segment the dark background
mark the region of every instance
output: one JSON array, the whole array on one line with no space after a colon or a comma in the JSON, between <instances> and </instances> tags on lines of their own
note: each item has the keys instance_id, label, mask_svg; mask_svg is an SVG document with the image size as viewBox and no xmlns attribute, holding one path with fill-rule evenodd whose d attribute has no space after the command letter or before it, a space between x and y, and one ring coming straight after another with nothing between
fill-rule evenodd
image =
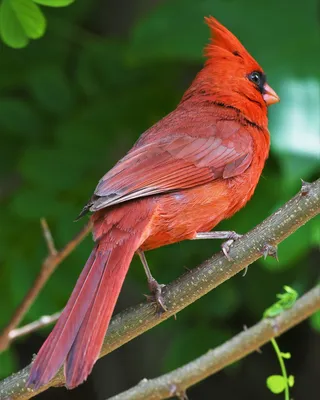
<instances>
[{"instance_id":1,"label":"dark background","mask_svg":"<svg viewBox=\"0 0 320 400\"><path fill-rule=\"evenodd\" d=\"M252 228L298 191L301 178L311 181L316 178L319 166L320 52L319 5L316 0L293 1L289 0L172 0L108 1L77 0L71 7L44 10L48 20L48 31L42 39L31 42L26 49L13 50L0 43L0 269L0 326L4 326L36 276L47 251L38 222L41 216L47 218L58 247L63 247L86 221L73 222L100 178L132 145L142 132L173 109L203 63L202 51L210 36L202 17L212 14L235 33L266 71L269 83L281 97L281 103L271 107L269 116L272 141L272 151L254 197L244 210L220 225L218 229L231 229L243 233ZM135 384L144 377L151 378L180 366L216 346L257 321L286 283L302 294L319 281L319 219L310 222L279 246L279 263L272 259L256 262L244 279L239 274L180 313L175 321L171 319L122 347L98 362L86 384L75 390L52 389L40 395L38 399L104 399ZM281 372L270 343L263 347L261 354L256 353L188 390L190 399L273 399L265 384L267 376ZM281 350L291 352L292 358L286 362L289 374L295 375L296 383L290 396L297 400L314 400L319 398L320 361L320 313L279 338ZM89 237L56 271L24 319L26 323L62 309L93 245ZM219 243L201 241L180 243L147 253L147 257L155 277L162 283L169 282L219 249ZM11 348L0 356L0 376L4 377L28 364L49 332L45 329L12 344ZM141 301L147 289L142 266L134 259L117 305L117 311Z\"/></svg>"}]
</instances>

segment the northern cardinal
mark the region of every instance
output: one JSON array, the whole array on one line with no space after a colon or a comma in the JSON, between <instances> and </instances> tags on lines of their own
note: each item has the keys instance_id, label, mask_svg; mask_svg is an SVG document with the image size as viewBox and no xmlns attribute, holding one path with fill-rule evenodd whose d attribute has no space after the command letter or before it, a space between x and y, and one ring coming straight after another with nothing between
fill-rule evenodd
<instances>
[{"instance_id":1,"label":"northern cardinal","mask_svg":"<svg viewBox=\"0 0 320 400\"><path fill-rule=\"evenodd\" d=\"M184 240L211 238L229 239L222 249L228 256L228 245L239 236L233 232L210 232L220 221L231 216L246 204L253 194L268 156L270 139L268 129L267 106L279 101L279 97L267 83L263 70L232 33L211 16L206 21L212 32L211 42L206 48L207 61L174 111L146 131L127 154L100 181L91 199L80 215L91 210L95 246L79 278L71 296L55 327L41 348L33 364L27 384L37 389L54 377L59 368L64 364L67 387L72 388L83 382L89 375L97 359L121 288L134 254L138 253L146 270L149 283L160 306L165 309L161 296L161 287L151 275L143 251Z\"/></svg>"}]
</instances>

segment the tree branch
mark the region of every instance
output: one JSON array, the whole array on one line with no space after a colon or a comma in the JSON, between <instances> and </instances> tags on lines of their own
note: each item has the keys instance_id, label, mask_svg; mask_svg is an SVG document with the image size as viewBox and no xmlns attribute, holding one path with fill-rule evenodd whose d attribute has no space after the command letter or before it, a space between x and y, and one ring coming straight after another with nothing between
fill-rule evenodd
<instances>
[{"instance_id":1,"label":"tree branch","mask_svg":"<svg viewBox=\"0 0 320 400\"><path fill-rule=\"evenodd\" d=\"M60 252L56 250L52 236L45 219L41 219L41 223L43 230L44 237L46 241L49 253L42 265L40 271L33 284L23 299L21 303L17 308L7 326L2 331L0 337L0 352L6 349L9 345L13 337L12 333L18 325L35 300L41 290L56 268L77 246L86 236L91 231L91 225L90 221Z\"/></svg>"},{"instance_id":2,"label":"tree branch","mask_svg":"<svg viewBox=\"0 0 320 400\"><path fill-rule=\"evenodd\" d=\"M194 269L188 272L166 287L164 291L164 301L169 310L159 317L155 313L155 309L153 305L145 302L130 308L118 314L113 318L107 333L100 356L101 357L107 354L146 331L172 316L234 275L259 258L265 251L266 245L275 246L320 212L320 178L317 181L304 187L299 193L276 212L251 231L235 242L230 251L231 261L227 260L221 252L217 254ZM0 382L0 393L3 399L28 399L52 386L60 386L64 384L64 378L62 368L49 384L36 391L24 387L29 373L30 365L26 368Z\"/></svg>"},{"instance_id":3,"label":"tree branch","mask_svg":"<svg viewBox=\"0 0 320 400\"><path fill-rule=\"evenodd\" d=\"M320 309L320 284L303 296L297 301L292 308L283 312L277 317L273 319L264 319L249 329L242 332L215 349L209 351L205 354L191 362L171 372L151 380L144 379L136 386L122 393L112 397L108 400L139 400L148 399L157 400L166 399L183 393L191 386L199 382L255 351L275 337L302 321Z\"/></svg>"},{"instance_id":4,"label":"tree branch","mask_svg":"<svg viewBox=\"0 0 320 400\"><path fill-rule=\"evenodd\" d=\"M49 316L45 315L41 317L37 320L23 326L19 328L14 329L9 332L9 340L12 341L19 337L29 334L41 328L49 325L52 324L57 321L61 314L61 312L57 312Z\"/></svg>"}]
</instances>

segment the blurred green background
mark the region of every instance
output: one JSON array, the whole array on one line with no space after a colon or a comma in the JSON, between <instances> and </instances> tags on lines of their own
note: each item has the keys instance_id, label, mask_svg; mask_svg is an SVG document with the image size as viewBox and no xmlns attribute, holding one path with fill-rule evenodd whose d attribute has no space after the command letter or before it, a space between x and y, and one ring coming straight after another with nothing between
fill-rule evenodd
<instances>
[{"instance_id":1,"label":"blurred green background","mask_svg":"<svg viewBox=\"0 0 320 400\"><path fill-rule=\"evenodd\" d=\"M39 223L40 217L46 217L59 248L69 241L86 221L72 222L92 193L99 179L130 148L141 133L173 109L203 63L203 47L208 42L209 32L203 21L204 15L213 15L235 33L266 71L269 83L281 97L281 103L271 107L269 113L272 150L254 197L246 207L231 219L222 223L218 229L231 229L244 234L300 190L300 177L309 182L319 176L320 121L320 4L315 0L294 1L290 0L135 0L77 0L67 8L42 8L48 25L45 37L30 42L25 49L15 50L0 42L0 305L0 327L4 326L37 275L46 250ZM150 378L182 365L259 320L286 283L302 294L319 281L319 219L314 219L279 246L279 263L272 259L257 262L244 278L236 276L179 314L176 321L169 320L99 361L88 381L77 390L52 389L37 398L42 399L104 399L135 384L144 377ZM254 354L193 388L189 392L190 399L272 399L272 395L265 386L266 376L280 372L275 355L268 344L261 354ZM282 350L292 352L292 359L287 361L289 372L297 377L291 396L296 399L319 399L317 389L320 376L320 314L285 334L279 341ZM87 238L56 271L22 322L27 323L61 309L65 304L92 246L91 238ZM162 283L168 283L218 250L219 243L201 241L180 243L147 253L147 258L155 277ZM0 376L4 377L29 363L49 332L49 328L13 343L10 350L0 355ZM117 311L143 300L147 288L142 266L134 259L117 305Z\"/></svg>"}]
</instances>

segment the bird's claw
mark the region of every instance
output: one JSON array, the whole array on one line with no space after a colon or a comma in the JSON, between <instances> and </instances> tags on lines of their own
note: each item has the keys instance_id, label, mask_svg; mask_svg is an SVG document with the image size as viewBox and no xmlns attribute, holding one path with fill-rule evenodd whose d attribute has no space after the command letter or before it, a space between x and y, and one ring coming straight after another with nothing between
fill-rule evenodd
<instances>
[{"instance_id":1,"label":"bird's claw","mask_svg":"<svg viewBox=\"0 0 320 400\"><path fill-rule=\"evenodd\" d=\"M262 252L261 252L265 260L268 256L275 258L279 263L278 255L278 251L277 246L272 245L268 244L265 244L263 247Z\"/></svg>"},{"instance_id":2,"label":"bird's claw","mask_svg":"<svg viewBox=\"0 0 320 400\"><path fill-rule=\"evenodd\" d=\"M230 248L231 246L234 242L235 241L242 237L242 235L233 231L231 232L228 240L222 243L221 247L224 254L226 258L230 261L232 261L232 259L229 254Z\"/></svg>"},{"instance_id":3,"label":"bird's claw","mask_svg":"<svg viewBox=\"0 0 320 400\"><path fill-rule=\"evenodd\" d=\"M165 286L164 284L160 284L154 279L153 279L148 282L149 289L151 293L151 295L145 295L147 299L148 302L151 302L156 304L157 308L157 313L160 314L167 311L167 307L165 306L163 297L162 296L162 290Z\"/></svg>"}]
</instances>

